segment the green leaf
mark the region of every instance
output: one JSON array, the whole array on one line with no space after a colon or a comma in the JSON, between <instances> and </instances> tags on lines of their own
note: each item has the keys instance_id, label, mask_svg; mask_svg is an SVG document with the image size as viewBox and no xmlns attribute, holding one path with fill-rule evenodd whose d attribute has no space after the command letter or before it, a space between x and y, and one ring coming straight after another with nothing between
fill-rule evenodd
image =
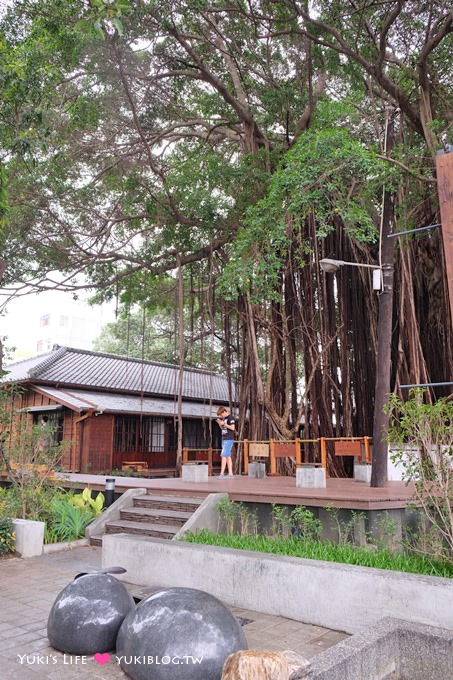
<instances>
[{"instance_id":1,"label":"green leaf","mask_svg":"<svg viewBox=\"0 0 453 680\"><path fill-rule=\"evenodd\" d=\"M121 36L122 36L124 32L124 30L123 25L121 21L118 17L114 17L112 20L112 23L116 29L120 37Z\"/></svg>"}]
</instances>

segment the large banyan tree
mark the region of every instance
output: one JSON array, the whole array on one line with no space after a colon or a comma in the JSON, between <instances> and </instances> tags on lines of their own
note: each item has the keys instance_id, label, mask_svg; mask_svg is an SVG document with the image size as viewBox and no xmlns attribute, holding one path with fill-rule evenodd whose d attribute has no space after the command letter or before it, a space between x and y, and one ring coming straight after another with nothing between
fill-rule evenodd
<instances>
[{"instance_id":1,"label":"large banyan tree","mask_svg":"<svg viewBox=\"0 0 453 680\"><path fill-rule=\"evenodd\" d=\"M452 11L446 2L393 1L191 0L19 0L2 17L0 52L2 99L0 140L2 254L7 266L3 282L5 292L55 286L76 291L88 281L100 297L117 296L127 309L139 303L147 320L173 306L172 357L227 372L240 386L240 436L292 438L303 429L304 437L372 435L379 293L373 290L370 268L344 267L336 277L322 272L318 261L327 257L362 264L380 264L383 196L389 197L390 219L394 232L411 230L439 222L434 154L448 142L452 123L451 97ZM392 389L401 384L452 380L452 340L441 231L435 229L394 238L394 311L392 331ZM394 133L391 148L386 143L386 127L391 116ZM65 275L54 283L51 272L57 270ZM331 473L339 471L331 459Z\"/></svg>"}]
</instances>

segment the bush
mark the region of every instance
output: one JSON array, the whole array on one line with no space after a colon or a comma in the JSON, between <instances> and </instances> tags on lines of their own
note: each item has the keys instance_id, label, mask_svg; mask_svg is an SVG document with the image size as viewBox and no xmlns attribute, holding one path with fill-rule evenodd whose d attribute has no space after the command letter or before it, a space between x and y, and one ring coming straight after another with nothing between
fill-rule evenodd
<instances>
[{"instance_id":1,"label":"bush","mask_svg":"<svg viewBox=\"0 0 453 680\"><path fill-rule=\"evenodd\" d=\"M97 495L95 499L93 499L91 489L85 488L82 493L73 495L69 500L71 504L78 508L91 511L95 517L102 513L105 499L104 495L100 491Z\"/></svg>"},{"instance_id":2,"label":"bush","mask_svg":"<svg viewBox=\"0 0 453 680\"><path fill-rule=\"evenodd\" d=\"M104 501L104 495L100 492L94 500L91 496L91 490L87 488L81 493L75 494L71 491L67 491L58 485L50 483L34 489L34 494L31 488L24 497L23 488L19 494L17 487L0 488L0 519L4 517L16 517L21 514L22 504L25 498L27 509L26 519L46 522L44 541L46 544L51 543L75 540L83 537L87 525L92 521L103 511Z\"/></svg>"},{"instance_id":3,"label":"bush","mask_svg":"<svg viewBox=\"0 0 453 680\"><path fill-rule=\"evenodd\" d=\"M322 524L319 519L316 519L313 512L304 506L297 506L290 512L289 508L272 503L273 528L276 535L283 538L287 538L293 535L305 540L317 540L322 532Z\"/></svg>"},{"instance_id":4,"label":"bush","mask_svg":"<svg viewBox=\"0 0 453 680\"><path fill-rule=\"evenodd\" d=\"M13 524L11 519L6 517L0 517L0 555L6 554L10 552L14 552L14 543L15 537L13 529Z\"/></svg>"},{"instance_id":5,"label":"bush","mask_svg":"<svg viewBox=\"0 0 453 680\"><path fill-rule=\"evenodd\" d=\"M8 517L12 518L17 517L20 503L15 493L13 487L8 488L0 487L0 517Z\"/></svg>"},{"instance_id":6,"label":"bush","mask_svg":"<svg viewBox=\"0 0 453 680\"><path fill-rule=\"evenodd\" d=\"M45 542L62 542L75 540L84 537L86 527L94 518L94 514L89 508L75 506L71 501L71 495L67 493L67 497L57 496L52 503L51 508L51 516L46 525Z\"/></svg>"},{"instance_id":7,"label":"bush","mask_svg":"<svg viewBox=\"0 0 453 680\"><path fill-rule=\"evenodd\" d=\"M0 466L5 468L14 489L14 501L16 506L12 515L26 519L31 517L35 518L41 512L42 500L46 495L44 490L52 485L55 481L53 473L60 464L69 446L69 442L65 441L59 442L55 441L55 426L43 421L38 425L33 425L28 415L17 421L13 416L16 401L24 391L20 385L13 384L4 385L0 393Z\"/></svg>"},{"instance_id":8,"label":"bush","mask_svg":"<svg viewBox=\"0 0 453 680\"><path fill-rule=\"evenodd\" d=\"M100 492L94 500L91 496L91 490L87 488L82 493L76 494L69 492L60 492L54 495L45 512L41 515L40 519L46 522L45 543L63 542L76 540L84 537L86 527L102 512L104 503L104 495Z\"/></svg>"},{"instance_id":9,"label":"bush","mask_svg":"<svg viewBox=\"0 0 453 680\"><path fill-rule=\"evenodd\" d=\"M411 548L434 557L451 559L453 555L453 402L447 399L440 399L434 404L424 403L424 390L412 389L408 400L404 401L396 395L389 395L389 410L392 415L388 438L390 443L399 445L402 449L393 456L393 460L403 469L405 480L414 484L414 506L423 510L424 519L419 525L417 536L411 536Z\"/></svg>"}]
</instances>

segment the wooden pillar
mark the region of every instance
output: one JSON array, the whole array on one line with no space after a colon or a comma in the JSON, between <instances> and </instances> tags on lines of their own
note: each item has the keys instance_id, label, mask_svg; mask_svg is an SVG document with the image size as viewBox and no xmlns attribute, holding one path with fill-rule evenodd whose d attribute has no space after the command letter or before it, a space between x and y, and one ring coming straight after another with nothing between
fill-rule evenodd
<instances>
[{"instance_id":1,"label":"wooden pillar","mask_svg":"<svg viewBox=\"0 0 453 680\"><path fill-rule=\"evenodd\" d=\"M295 442L296 448L296 465L301 465L302 461L301 452L301 442L300 438L296 438Z\"/></svg>"},{"instance_id":2,"label":"wooden pillar","mask_svg":"<svg viewBox=\"0 0 453 680\"><path fill-rule=\"evenodd\" d=\"M370 437L366 436L364 438L365 455L365 459L367 463L371 463L371 456L370 441Z\"/></svg>"},{"instance_id":3,"label":"wooden pillar","mask_svg":"<svg viewBox=\"0 0 453 680\"><path fill-rule=\"evenodd\" d=\"M276 476L277 474L276 466L275 447L275 440L271 438L270 443L270 472L271 476Z\"/></svg>"},{"instance_id":4,"label":"wooden pillar","mask_svg":"<svg viewBox=\"0 0 453 680\"><path fill-rule=\"evenodd\" d=\"M441 228L444 248L450 307L450 323L453 323L453 151L446 153L440 150L436 158L436 163L441 224Z\"/></svg>"},{"instance_id":5,"label":"wooden pillar","mask_svg":"<svg viewBox=\"0 0 453 680\"><path fill-rule=\"evenodd\" d=\"M321 462L322 466L326 471L327 473L327 454L326 441L325 437L321 437L320 439L321 457Z\"/></svg>"},{"instance_id":6,"label":"wooden pillar","mask_svg":"<svg viewBox=\"0 0 453 680\"><path fill-rule=\"evenodd\" d=\"M245 439L244 442L244 470L244 475L248 475L249 454L249 443L248 439Z\"/></svg>"}]
</instances>

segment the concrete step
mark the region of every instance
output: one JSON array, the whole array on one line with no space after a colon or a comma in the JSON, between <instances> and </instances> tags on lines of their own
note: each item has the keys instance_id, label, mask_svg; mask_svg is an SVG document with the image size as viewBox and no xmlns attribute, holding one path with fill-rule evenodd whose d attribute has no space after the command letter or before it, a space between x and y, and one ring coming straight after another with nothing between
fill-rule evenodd
<instances>
[{"instance_id":1,"label":"concrete step","mask_svg":"<svg viewBox=\"0 0 453 680\"><path fill-rule=\"evenodd\" d=\"M132 505L120 510L120 519L107 522L105 533L125 533L168 538L172 538L186 522L205 499L199 497L172 495L151 494L132 497ZM91 537L90 544L95 545L102 545L102 535Z\"/></svg>"},{"instance_id":2,"label":"concrete step","mask_svg":"<svg viewBox=\"0 0 453 680\"><path fill-rule=\"evenodd\" d=\"M147 494L145 495L137 496L133 498L133 503L134 507L138 507L170 510L174 511L193 512L200 506L204 499L202 498L178 496L158 495Z\"/></svg>"},{"instance_id":3,"label":"concrete step","mask_svg":"<svg viewBox=\"0 0 453 680\"><path fill-rule=\"evenodd\" d=\"M102 546L102 541L103 535L101 534L97 534L99 535L94 535L90 537L90 545L97 546Z\"/></svg>"},{"instance_id":4,"label":"concrete step","mask_svg":"<svg viewBox=\"0 0 453 680\"><path fill-rule=\"evenodd\" d=\"M155 523L149 523L124 520L115 520L117 521L108 522L106 526L106 533L122 533L144 535L171 539L176 534L180 527Z\"/></svg>"},{"instance_id":5,"label":"concrete step","mask_svg":"<svg viewBox=\"0 0 453 680\"><path fill-rule=\"evenodd\" d=\"M192 513L191 511L172 510L165 508L160 509L158 508L132 507L128 507L120 510L120 519L138 522L154 522L154 523L183 526L187 520L191 517Z\"/></svg>"}]
</instances>

